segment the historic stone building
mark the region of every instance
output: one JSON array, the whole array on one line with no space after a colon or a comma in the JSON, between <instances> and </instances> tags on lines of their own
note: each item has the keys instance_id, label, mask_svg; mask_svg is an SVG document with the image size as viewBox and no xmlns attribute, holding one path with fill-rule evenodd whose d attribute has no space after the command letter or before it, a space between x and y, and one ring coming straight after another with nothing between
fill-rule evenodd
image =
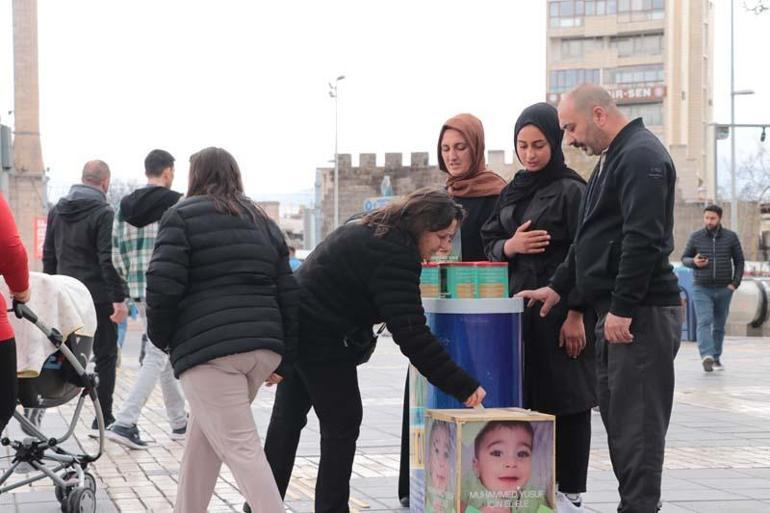
<instances>
[{"instance_id":1,"label":"historic stone building","mask_svg":"<svg viewBox=\"0 0 770 513\"><path fill-rule=\"evenodd\" d=\"M385 153L385 163L378 165L375 153L360 153L358 166L353 166L350 154L338 154L340 184L339 191L339 218L342 223L351 216L365 210L365 203L368 198L376 198L382 196L381 187L384 178L388 175L394 195L403 195L422 187L444 187L445 176L436 165L429 164L429 152L413 152L410 156L409 164L405 164L401 153ZM320 237L324 237L334 229L334 167L317 169L318 182L317 187L317 202L320 206ZM516 167L505 161L503 151L487 151L487 168L495 171L508 181L512 176Z\"/></svg>"}]
</instances>

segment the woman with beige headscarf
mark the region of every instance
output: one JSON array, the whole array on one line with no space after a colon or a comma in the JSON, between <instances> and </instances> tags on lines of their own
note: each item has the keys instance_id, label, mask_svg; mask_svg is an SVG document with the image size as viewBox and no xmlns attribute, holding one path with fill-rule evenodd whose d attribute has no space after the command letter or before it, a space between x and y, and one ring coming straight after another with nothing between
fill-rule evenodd
<instances>
[{"instance_id":1,"label":"woman with beige headscarf","mask_svg":"<svg viewBox=\"0 0 770 513\"><path fill-rule=\"evenodd\" d=\"M471 114L463 113L450 118L441 127L437 148L439 169L446 174L446 189L450 196L465 209L466 216L453 244L452 253L457 255L462 261L487 261L481 237L481 228L493 212L499 193L506 185L505 180L494 172L486 168L484 130L481 121ZM407 375L402 424L401 457L398 485L398 494L401 504L405 506L409 505L409 401L408 394L409 384Z\"/></svg>"},{"instance_id":2,"label":"woman with beige headscarf","mask_svg":"<svg viewBox=\"0 0 770 513\"><path fill-rule=\"evenodd\" d=\"M446 184L447 192L464 207L467 216L461 229L460 243L461 249L461 260L466 261L487 260L481 238L481 227L491 215L500 192L506 185L505 180L494 172L486 168L485 155L484 128L480 120L471 114L464 113L456 115L445 122L441 129L438 144L438 161L440 170L447 175Z\"/></svg>"}]
</instances>

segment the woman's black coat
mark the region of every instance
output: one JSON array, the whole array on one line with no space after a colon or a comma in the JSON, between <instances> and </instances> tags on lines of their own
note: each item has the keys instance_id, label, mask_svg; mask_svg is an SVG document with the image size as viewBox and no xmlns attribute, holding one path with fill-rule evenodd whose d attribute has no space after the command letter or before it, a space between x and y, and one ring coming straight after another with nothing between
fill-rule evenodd
<instances>
[{"instance_id":1,"label":"woman's black coat","mask_svg":"<svg viewBox=\"0 0 770 513\"><path fill-rule=\"evenodd\" d=\"M310 255L295 274L300 287L299 360L302 365L323 365L327 362L344 360L355 361L359 355L343 344L343 337L361 329L371 331L372 325L385 322L395 342L420 372L433 384L462 401L466 400L479 386L478 382L455 364L427 326L419 289L421 261L416 242L406 233L393 229L383 238L375 237L372 228L359 223L351 223L342 226L329 235Z\"/></svg>"},{"instance_id":2,"label":"woman's black coat","mask_svg":"<svg viewBox=\"0 0 770 513\"><path fill-rule=\"evenodd\" d=\"M288 262L288 248L277 225L267 217L254 220L218 212L210 196L196 196L184 200L168 210L161 220L154 250L147 274L147 307L149 340L162 350L169 352L174 371L177 376L190 368L219 357L261 349L271 350L285 356L281 366L291 364L296 349L298 288Z\"/></svg>"},{"instance_id":3,"label":"woman's black coat","mask_svg":"<svg viewBox=\"0 0 770 513\"><path fill-rule=\"evenodd\" d=\"M466 214L460 228L461 254L461 259L466 262L487 260L484 249L484 245L481 236L481 228L494 211L498 196L494 196L472 197L468 198L454 197L453 200L463 206Z\"/></svg>"},{"instance_id":4,"label":"woman's black coat","mask_svg":"<svg viewBox=\"0 0 770 513\"><path fill-rule=\"evenodd\" d=\"M593 320L593 314L589 309L584 315L587 343L586 347L577 359L570 358L564 349L559 347L559 333L567 314L568 305L581 310L579 299L573 296L561 301L544 320L540 317L537 308L525 309L523 331L525 351L524 391L526 407L553 414L568 414L584 411L596 405ZM510 295L526 289L534 289L547 285L550 277L564 259L573 240L578 222L577 216L585 185L577 180L559 179L535 191L522 217L522 223L532 219L530 230L547 230L552 238L545 253L529 255L515 255L509 259L503 253L504 244L515 232L519 225L514 218L515 204L505 202L508 190L514 185L510 182L502 192L495 211L483 228L482 233L488 259L495 261L509 261Z\"/></svg>"}]
</instances>

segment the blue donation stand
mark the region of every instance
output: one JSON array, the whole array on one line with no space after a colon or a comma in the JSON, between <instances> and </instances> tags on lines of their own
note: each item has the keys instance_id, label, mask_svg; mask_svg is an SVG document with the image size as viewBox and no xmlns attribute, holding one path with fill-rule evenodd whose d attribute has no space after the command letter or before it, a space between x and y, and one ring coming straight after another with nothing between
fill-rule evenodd
<instances>
[{"instance_id":1,"label":"blue donation stand","mask_svg":"<svg viewBox=\"0 0 770 513\"><path fill-rule=\"evenodd\" d=\"M430 328L454 361L478 380L487 393L484 403L484 407L522 407L522 387L523 349L521 343L521 317L524 302L519 298L491 298L457 299L423 298L423 305ZM426 409L447 409L465 407L457 399L442 392L411 367L410 372L410 512L423 513L425 469L424 439L425 431L424 418Z\"/></svg>"},{"instance_id":2,"label":"blue donation stand","mask_svg":"<svg viewBox=\"0 0 770 513\"><path fill-rule=\"evenodd\" d=\"M682 331L682 340L689 341L696 341L697 337L697 318L695 309L694 292L694 274L692 269L682 266L676 266L674 270L677 276L679 282L680 294L684 307L684 311Z\"/></svg>"}]
</instances>

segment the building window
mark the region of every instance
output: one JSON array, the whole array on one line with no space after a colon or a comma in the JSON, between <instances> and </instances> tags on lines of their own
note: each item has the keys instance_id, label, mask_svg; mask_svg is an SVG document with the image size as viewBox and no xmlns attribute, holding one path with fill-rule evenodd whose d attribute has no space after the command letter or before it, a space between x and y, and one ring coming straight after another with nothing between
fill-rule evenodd
<instances>
[{"instance_id":1,"label":"building window","mask_svg":"<svg viewBox=\"0 0 770 513\"><path fill-rule=\"evenodd\" d=\"M549 3L549 8L550 26L554 28L565 28L582 26L584 13L585 0L551 0Z\"/></svg>"},{"instance_id":2,"label":"building window","mask_svg":"<svg viewBox=\"0 0 770 513\"><path fill-rule=\"evenodd\" d=\"M653 34L644 34L631 36L613 37L610 40L610 48L617 50L618 57L626 57L652 55L661 55L663 50L664 40L662 32Z\"/></svg>"},{"instance_id":3,"label":"building window","mask_svg":"<svg viewBox=\"0 0 770 513\"><path fill-rule=\"evenodd\" d=\"M619 22L632 22L654 20L662 20L665 16L665 0L618 0L617 10Z\"/></svg>"},{"instance_id":4,"label":"building window","mask_svg":"<svg viewBox=\"0 0 770 513\"><path fill-rule=\"evenodd\" d=\"M614 68L608 68L604 70L604 83L607 85L616 85L626 87L635 87L660 84L664 82L664 69L662 64L655 64L653 65L631 66L626 66Z\"/></svg>"},{"instance_id":5,"label":"building window","mask_svg":"<svg viewBox=\"0 0 770 513\"><path fill-rule=\"evenodd\" d=\"M635 119L642 116L645 125L653 127L664 125L662 103L649 103L647 104L630 104L618 105L619 109L630 119Z\"/></svg>"},{"instance_id":6,"label":"building window","mask_svg":"<svg viewBox=\"0 0 770 513\"><path fill-rule=\"evenodd\" d=\"M550 72L550 82L549 93L559 93L567 91L575 87L580 84L588 82L596 84L599 84L600 76L599 69L568 69L564 70L554 70Z\"/></svg>"},{"instance_id":7,"label":"building window","mask_svg":"<svg viewBox=\"0 0 770 513\"><path fill-rule=\"evenodd\" d=\"M617 11L617 0L586 0L584 8L586 16L598 16L615 15Z\"/></svg>"},{"instance_id":8,"label":"building window","mask_svg":"<svg viewBox=\"0 0 770 513\"><path fill-rule=\"evenodd\" d=\"M562 39L560 45L560 57L564 59L577 58L581 58L587 53L603 49L603 42L602 38L580 38L578 39Z\"/></svg>"},{"instance_id":9,"label":"building window","mask_svg":"<svg viewBox=\"0 0 770 513\"><path fill-rule=\"evenodd\" d=\"M583 16L617 16L619 22L629 22L653 20L662 20L665 16L665 0L549 0L549 7L550 27L555 28L578 27L583 25Z\"/></svg>"}]
</instances>

